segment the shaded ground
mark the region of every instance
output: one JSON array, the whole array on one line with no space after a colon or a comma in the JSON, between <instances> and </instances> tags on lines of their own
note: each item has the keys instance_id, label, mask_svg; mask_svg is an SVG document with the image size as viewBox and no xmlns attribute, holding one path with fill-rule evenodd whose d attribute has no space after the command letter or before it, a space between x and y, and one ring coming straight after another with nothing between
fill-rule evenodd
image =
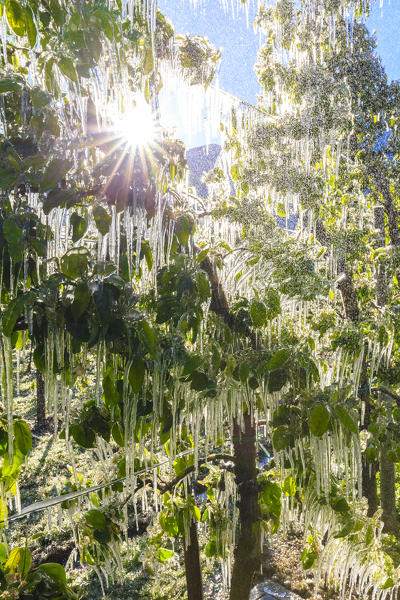
<instances>
[{"instance_id":1,"label":"shaded ground","mask_svg":"<svg viewBox=\"0 0 400 600\"><path fill-rule=\"evenodd\" d=\"M330 582L329 586L323 580L317 591L315 588L315 580L313 571L309 570L305 571L302 566L301 557L301 553L304 547L304 541L302 533L300 531L291 533L286 536L276 535L269 542L263 558L263 574L268 578L279 583L302 598L312 600L325 600L338 598L338 592L334 586L334 582ZM356 600L359 597L353 594L350 598ZM348 594L345 598L349 598Z\"/></svg>"}]
</instances>

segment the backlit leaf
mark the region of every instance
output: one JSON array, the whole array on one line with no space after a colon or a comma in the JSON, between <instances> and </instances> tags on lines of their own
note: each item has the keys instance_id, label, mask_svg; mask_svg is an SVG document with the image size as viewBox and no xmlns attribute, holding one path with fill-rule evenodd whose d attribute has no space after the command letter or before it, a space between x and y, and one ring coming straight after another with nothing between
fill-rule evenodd
<instances>
[{"instance_id":1,"label":"backlit leaf","mask_svg":"<svg viewBox=\"0 0 400 600\"><path fill-rule=\"evenodd\" d=\"M24 36L26 32L25 14L20 2L18 2L15 0L7 0L6 5L6 10L7 20L10 27L18 36Z\"/></svg>"},{"instance_id":2,"label":"backlit leaf","mask_svg":"<svg viewBox=\"0 0 400 600\"><path fill-rule=\"evenodd\" d=\"M14 429L15 444L18 449L25 455L31 450L32 446L32 436L31 431L27 423L21 420L18 420L14 422L13 430Z\"/></svg>"}]
</instances>

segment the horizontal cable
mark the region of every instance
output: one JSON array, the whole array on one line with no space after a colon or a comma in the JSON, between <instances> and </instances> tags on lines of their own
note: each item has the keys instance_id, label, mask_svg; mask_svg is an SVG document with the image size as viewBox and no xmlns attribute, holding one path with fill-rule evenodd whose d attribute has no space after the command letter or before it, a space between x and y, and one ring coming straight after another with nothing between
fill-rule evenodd
<instances>
[{"instance_id":1,"label":"horizontal cable","mask_svg":"<svg viewBox=\"0 0 400 600\"><path fill-rule=\"evenodd\" d=\"M25 507L18 513L11 516L5 520L0 521L0 524L5 524L6 526L10 523L25 517L33 513L41 511L63 503L63 502L72 501L78 498L89 494L125 481L127 477L123 477L112 481L87 488L64 494L33 503ZM133 474L135 476L139 476L156 469L170 462L170 458L159 463L146 468ZM176 455L174 459L194 453L194 449L192 448ZM252 437L248 439L254 440L265 450L260 442ZM204 457L202 460L206 460Z\"/></svg>"},{"instance_id":2,"label":"horizontal cable","mask_svg":"<svg viewBox=\"0 0 400 600\"><path fill-rule=\"evenodd\" d=\"M127 477L123 477L106 483L79 490L58 496L53 497L40 501L36 502L25 507L18 513L9 517L5 520L0 521L0 524L8 523L25 517L32 513L47 509L67 501L71 501L94 492L113 486L115 484L125 481ZM140 471L134 473L134 476L139 476L158 468L170 462L170 458L155 465L152 465ZM175 456L175 459L193 453L195 449L189 449Z\"/></svg>"}]
</instances>

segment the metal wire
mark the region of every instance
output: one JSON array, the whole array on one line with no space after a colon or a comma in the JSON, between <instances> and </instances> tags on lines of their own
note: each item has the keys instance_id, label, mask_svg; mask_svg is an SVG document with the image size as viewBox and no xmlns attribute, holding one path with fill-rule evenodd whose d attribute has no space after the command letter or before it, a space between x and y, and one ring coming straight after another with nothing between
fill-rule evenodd
<instances>
[{"instance_id":1,"label":"metal wire","mask_svg":"<svg viewBox=\"0 0 400 600\"><path fill-rule=\"evenodd\" d=\"M6 524L25 517L33 513L47 509L67 501L70 501L108 487L126 480L126 476L112 481L87 488L64 494L33 503L23 508L19 513L12 515L5 520L0 521L0 524ZM158 468L170 462L169 458L157 464L153 465L135 473L134 476L139 476ZM174 459L190 454L194 453L194 449L190 449L176 455Z\"/></svg>"}]
</instances>

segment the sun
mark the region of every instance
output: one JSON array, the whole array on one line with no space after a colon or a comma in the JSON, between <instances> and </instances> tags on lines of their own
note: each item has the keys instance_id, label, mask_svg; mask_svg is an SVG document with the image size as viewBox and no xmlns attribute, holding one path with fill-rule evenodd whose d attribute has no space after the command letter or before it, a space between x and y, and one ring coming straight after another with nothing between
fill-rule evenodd
<instances>
[{"instance_id":1,"label":"sun","mask_svg":"<svg viewBox=\"0 0 400 600\"><path fill-rule=\"evenodd\" d=\"M144 101L138 100L135 105L130 108L124 113L117 118L114 127L116 135L121 136L132 148L135 148L147 146L154 142L156 131L155 121L151 106Z\"/></svg>"}]
</instances>

